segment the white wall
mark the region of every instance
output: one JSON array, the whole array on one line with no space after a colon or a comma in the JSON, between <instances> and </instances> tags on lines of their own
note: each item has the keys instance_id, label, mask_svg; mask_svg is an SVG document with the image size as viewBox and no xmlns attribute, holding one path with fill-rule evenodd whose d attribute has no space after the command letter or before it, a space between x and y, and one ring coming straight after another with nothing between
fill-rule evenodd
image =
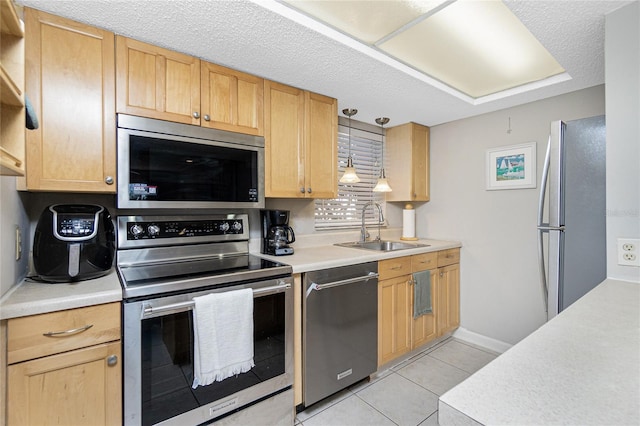
<instances>
[{"instance_id":1,"label":"white wall","mask_svg":"<svg viewBox=\"0 0 640 426\"><path fill-rule=\"evenodd\" d=\"M640 282L640 268L617 265L616 248L616 238L640 238L640 52L640 7L637 1L606 16L605 37L605 62L607 129L607 246L608 255L607 270L609 277Z\"/></svg>"},{"instance_id":2,"label":"white wall","mask_svg":"<svg viewBox=\"0 0 640 426\"><path fill-rule=\"evenodd\" d=\"M16 190L15 177L3 176L0 179L0 296L7 292L13 285L17 283L26 275L28 262L28 255L30 247L30 229L29 220L26 212L26 208L20 195ZM16 227L20 227L22 234L22 247L23 255L21 260L15 261L15 231Z\"/></svg>"},{"instance_id":3,"label":"white wall","mask_svg":"<svg viewBox=\"0 0 640 426\"><path fill-rule=\"evenodd\" d=\"M461 327L478 334L513 345L543 324L546 319L537 263L537 241L536 224L538 188L528 189L489 191L485 190L485 155L488 148L532 142L537 142L537 174L539 180L551 121L560 119L570 120L605 114L605 98L604 85L504 110L436 126L431 128L431 201L417 208L417 234L421 237L462 240L461 263ZM511 117L511 133L506 132Z\"/></svg>"}]
</instances>

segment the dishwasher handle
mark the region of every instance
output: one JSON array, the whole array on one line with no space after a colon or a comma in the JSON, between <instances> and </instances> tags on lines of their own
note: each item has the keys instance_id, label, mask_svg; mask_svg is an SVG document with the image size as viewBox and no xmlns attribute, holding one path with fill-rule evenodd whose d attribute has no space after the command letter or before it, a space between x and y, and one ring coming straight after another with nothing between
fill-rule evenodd
<instances>
[{"instance_id":1,"label":"dishwasher handle","mask_svg":"<svg viewBox=\"0 0 640 426\"><path fill-rule=\"evenodd\" d=\"M379 274L376 272L370 272L366 275L332 282L323 284L319 284L312 282L306 292L307 299L313 290L319 291L324 289L346 285L358 282L367 281L371 279L378 278Z\"/></svg>"}]
</instances>

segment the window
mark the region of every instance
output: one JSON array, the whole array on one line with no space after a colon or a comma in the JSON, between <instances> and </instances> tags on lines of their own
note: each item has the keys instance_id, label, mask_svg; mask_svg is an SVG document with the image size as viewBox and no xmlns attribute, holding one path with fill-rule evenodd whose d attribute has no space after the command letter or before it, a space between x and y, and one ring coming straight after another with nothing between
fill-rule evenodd
<instances>
[{"instance_id":1,"label":"window","mask_svg":"<svg viewBox=\"0 0 640 426\"><path fill-rule=\"evenodd\" d=\"M338 197L334 199L315 199L315 229L344 228L361 227L362 206L371 201L378 203L385 213L385 198L384 193L371 192L378 179L381 167L382 151L381 128L376 126L352 120L351 139L351 152L353 163L360 181L355 184L345 184L338 182ZM338 174L340 178L346 166L349 154L349 135L348 120L339 116L338 141ZM370 207L365 214L365 222L370 225L379 223L377 209Z\"/></svg>"}]
</instances>

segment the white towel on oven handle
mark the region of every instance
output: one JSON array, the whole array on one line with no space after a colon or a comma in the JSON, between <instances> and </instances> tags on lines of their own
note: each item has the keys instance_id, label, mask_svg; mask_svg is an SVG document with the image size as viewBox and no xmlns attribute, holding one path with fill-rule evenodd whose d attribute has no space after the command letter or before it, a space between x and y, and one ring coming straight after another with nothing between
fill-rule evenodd
<instances>
[{"instance_id":1,"label":"white towel on oven handle","mask_svg":"<svg viewBox=\"0 0 640 426\"><path fill-rule=\"evenodd\" d=\"M253 292L250 288L228 292L214 293L194 298L194 379L192 387L203 386L249 371L254 365L253 306Z\"/></svg>"}]
</instances>

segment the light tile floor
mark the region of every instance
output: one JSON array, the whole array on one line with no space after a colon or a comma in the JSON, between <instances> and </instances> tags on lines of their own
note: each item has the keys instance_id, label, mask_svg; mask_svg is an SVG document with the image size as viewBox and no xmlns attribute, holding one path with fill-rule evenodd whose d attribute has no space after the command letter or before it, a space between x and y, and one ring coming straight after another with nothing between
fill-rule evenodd
<instances>
[{"instance_id":1,"label":"light tile floor","mask_svg":"<svg viewBox=\"0 0 640 426\"><path fill-rule=\"evenodd\" d=\"M299 426L354 426L361 425L372 426L376 425L425 426L438 425L437 416L438 397L468 377L496 357L497 353L450 338L400 363L371 377L371 381L357 384L334 395L298 413L295 424Z\"/></svg>"}]
</instances>

